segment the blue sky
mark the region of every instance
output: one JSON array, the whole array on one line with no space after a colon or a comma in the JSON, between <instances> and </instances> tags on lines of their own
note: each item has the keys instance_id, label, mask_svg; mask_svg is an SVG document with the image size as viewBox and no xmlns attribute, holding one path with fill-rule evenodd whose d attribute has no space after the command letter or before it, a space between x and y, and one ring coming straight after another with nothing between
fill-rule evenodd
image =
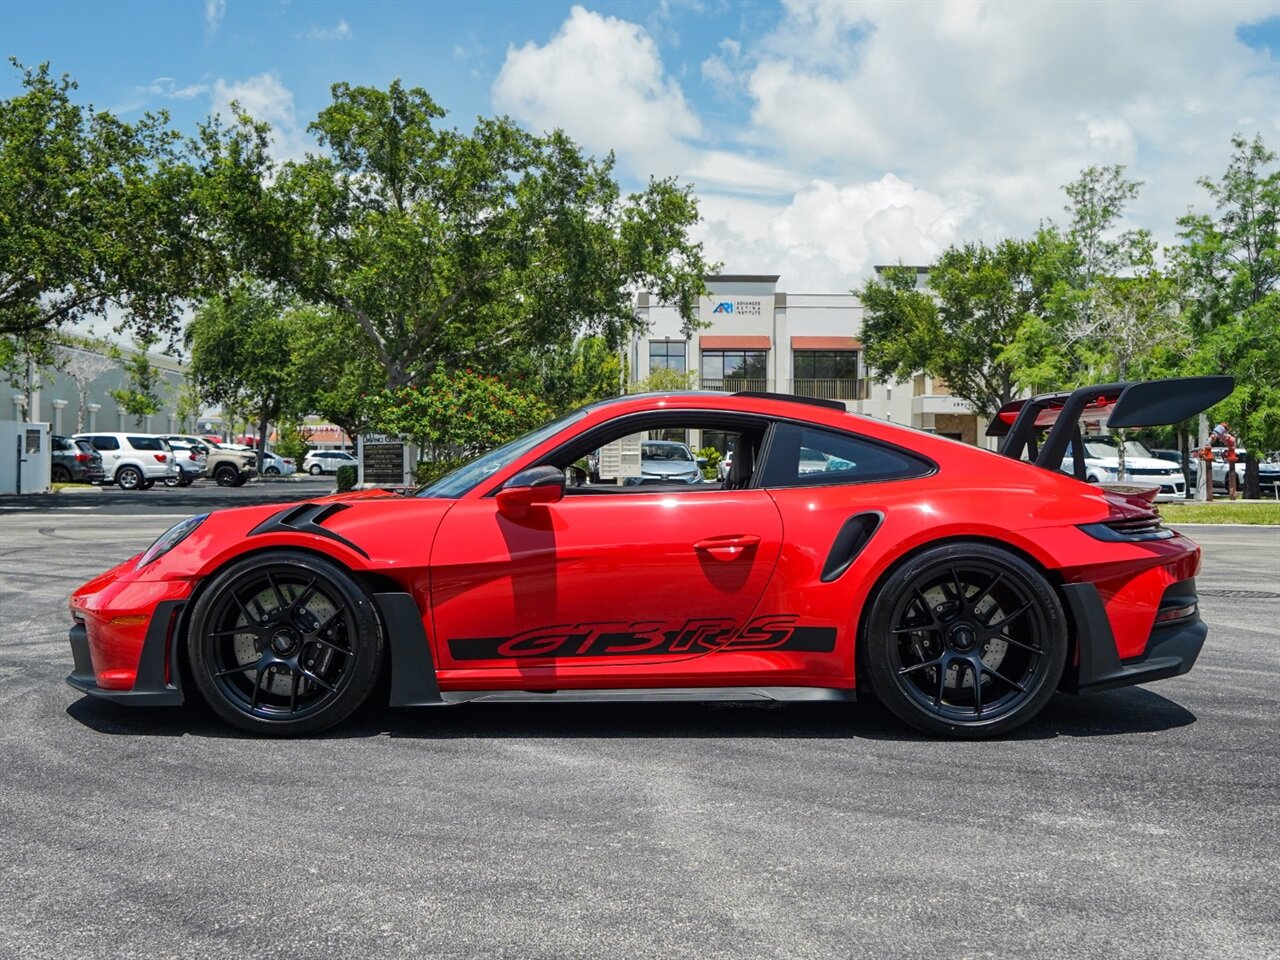
<instances>
[{"instance_id":1,"label":"blue sky","mask_svg":"<svg viewBox=\"0 0 1280 960\"><path fill-rule=\"evenodd\" d=\"M30 65L47 60L79 81L81 98L129 117L164 107L184 131L234 98L277 127L276 151L298 157L311 146L305 128L337 81L384 86L395 77L428 90L460 126L481 114L507 113L533 130L561 126L595 154L614 149L624 183L635 186L651 175L674 175L696 186L705 219L697 234L728 271L782 273L782 287L795 292L849 290L880 262L924 262L953 242L1023 234L1062 211L1061 186L1088 164L1123 163L1145 186L1129 217L1170 243L1187 205L1206 205L1195 178L1224 169L1232 133L1261 134L1271 148L1280 147L1280 0L1096 3L928 2L904 3L728 2L724 0L595 3L525 2L419 3L252 0L145 2L0 0L0 51ZM0 96L19 90L14 70L0 70Z\"/></svg>"}]
</instances>

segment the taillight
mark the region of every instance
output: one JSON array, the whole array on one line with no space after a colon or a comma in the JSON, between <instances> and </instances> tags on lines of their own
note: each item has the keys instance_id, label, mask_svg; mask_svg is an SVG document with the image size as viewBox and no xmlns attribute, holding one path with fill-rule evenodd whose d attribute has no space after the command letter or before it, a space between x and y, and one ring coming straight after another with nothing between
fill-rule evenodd
<instances>
[{"instance_id":1,"label":"taillight","mask_svg":"<svg viewBox=\"0 0 1280 960\"><path fill-rule=\"evenodd\" d=\"M91 461L91 455L84 453L76 453L75 458L78 463L86 463Z\"/></svg>"},{"instance_id":2,"label":"taillight","mask_svg":"<svg viewBox=\"0 0 1280 960\"><path fill-rule=\"evenodd\" d=\"M192 451L189 455L189 459L192 461L197 461L198 459L196 452Z\"/></svg>"},{"instance_id":3,"label":"taillight","mask_svg":"<svg viewBox=\"0 0 1280 960\"><path fill-rule=\"evenodd\" d=\"M153 454L156 461L161 463L166 462L167 458L167 454L161 453Z\"/></svg>"}]
</instances>

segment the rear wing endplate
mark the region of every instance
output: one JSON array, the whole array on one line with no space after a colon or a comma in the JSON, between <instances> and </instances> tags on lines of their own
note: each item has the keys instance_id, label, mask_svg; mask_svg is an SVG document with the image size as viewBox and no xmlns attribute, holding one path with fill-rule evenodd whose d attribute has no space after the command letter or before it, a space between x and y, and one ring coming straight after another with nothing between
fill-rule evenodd
<instances>
[{"instance_id":1,"label":"rear wing endplate","mask_svg":"<svg viewBox=\"0 0 1280 960\"><path fill-rule=\"evenodd\" d=\"M1022 459L1024 454L1036 465L1059 471L1069 443L1073 453L1073 474L1082 480L1086 476L1081 434L1081 421L1095 419L1111 428L1159 426L1175 424L1194 416L1228 396L1235 387L1231 376L1201 376L1081 387L1073 391L1047 394L1008 403L999 410L986 431L988 436L1004 437L998 452L1014 459ZM1048 434L1041 444L1038 437L1047 428Z\"/></svg>"}]
</instances>

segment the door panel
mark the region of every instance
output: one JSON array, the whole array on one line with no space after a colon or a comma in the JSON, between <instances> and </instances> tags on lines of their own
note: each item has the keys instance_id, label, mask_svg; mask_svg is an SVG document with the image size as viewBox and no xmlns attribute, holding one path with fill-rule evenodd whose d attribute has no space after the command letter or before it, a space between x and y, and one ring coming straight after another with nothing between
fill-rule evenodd
<instances>
[{"instance_id":1,"label":"door panel","mask_svg":"<svg viewBox=\"0 0 1280 960\"><path fill-rule=\"evenodd\" d=\"M460 501L447 513L432 547L432 611L439 667L475 669L525 667L611 667L682 661L737 642L772 574L781 547L782 527L777 507L765 492L748 490L572 496L550 506L535 506L524 520L514 521L500 515L492 498Z\"/></svg>"}]
</instances>

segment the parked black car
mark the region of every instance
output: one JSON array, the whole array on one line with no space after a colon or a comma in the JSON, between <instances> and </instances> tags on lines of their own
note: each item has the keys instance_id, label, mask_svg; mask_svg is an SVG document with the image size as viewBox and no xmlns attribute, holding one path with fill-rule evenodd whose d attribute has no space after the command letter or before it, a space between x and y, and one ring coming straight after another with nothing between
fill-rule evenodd
<instances>
[{"instance_id":1,"label":"parked black car","mask_svg":"<svg viewBox=\"0 0 1280 960\"><path fill-rule=\"evenodd\" d=\"M101 483L105 477L101 454L87 441L53 434L51 448L51 481L58 483Z\"/></svg>"}]
</instances>

